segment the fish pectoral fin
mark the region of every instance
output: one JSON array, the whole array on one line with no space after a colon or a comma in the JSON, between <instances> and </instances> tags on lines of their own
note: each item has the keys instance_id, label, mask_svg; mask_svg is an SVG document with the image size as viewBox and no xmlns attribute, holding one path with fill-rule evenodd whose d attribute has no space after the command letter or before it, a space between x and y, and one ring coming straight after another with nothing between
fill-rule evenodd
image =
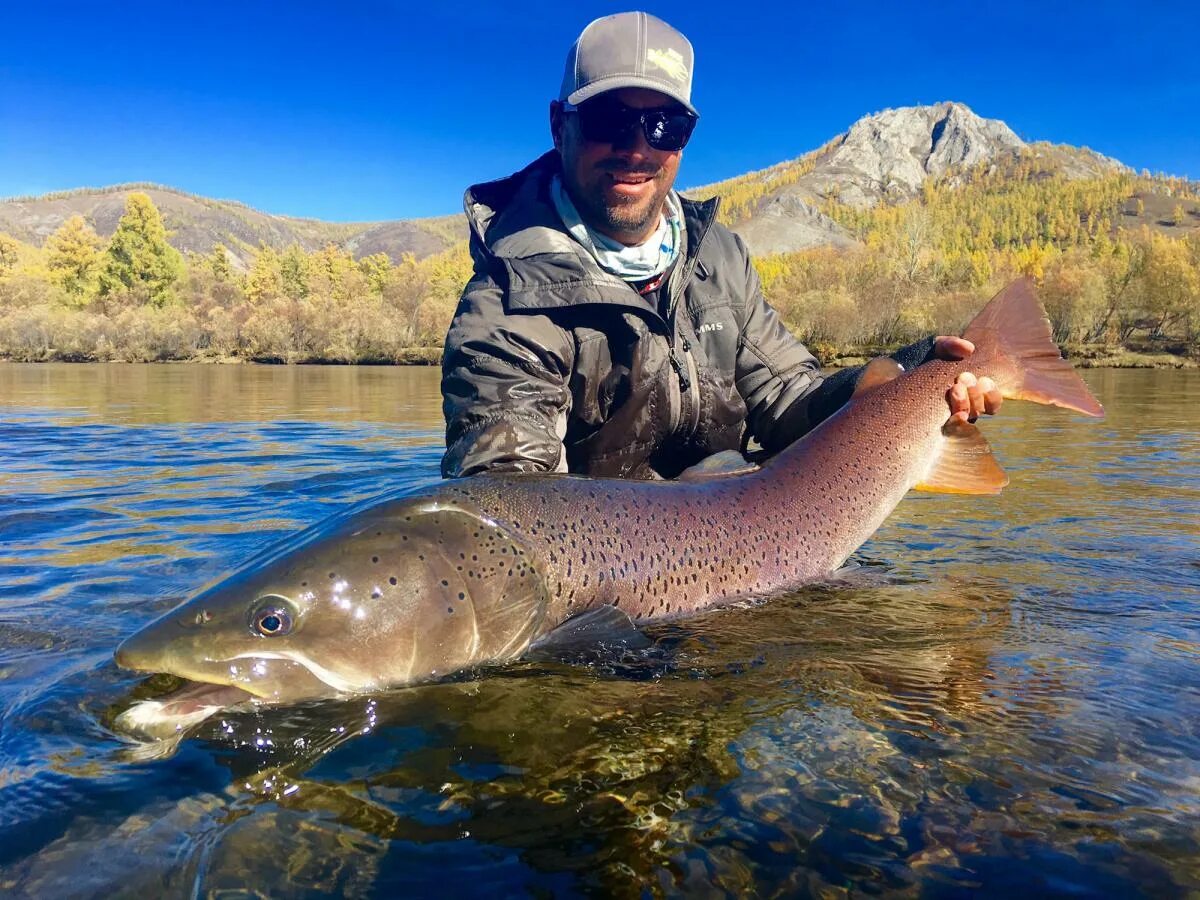
<instances>
[{"instance_id":1,"label":"fish pectoral fin","mask_svg":"<svg viewBox=\"0 0 1200 900\"><path fill-rule=\"evenodd\" d=\"M696 481L710 478L741 474L757 471L759 467L748 461L736 450L725 450L712 455L686 469L676 477L678 481Z\"/></svg>"},{"instance_id":2,"label":"fish pectoral fin","mask_svg":"<svg viewBox=\"0 0 1200 900\"><path fill-rule=\"evenodd\" d=\"M922 481L914 486L915 490L946 493L977 494L997 494L1008 484L1008 477L996 460L989 444L976 426L956 417L947 422L941 431L945 438L940 455Z\"/></svg>"},{"instance_id":3,"label":"fish pectoral fin","mask_svg":"<svg viewBox=\"0 0 1200 900\"><path fill-rule=\"evenodd\" d=\"M903 365L888 357L876 357L867 364L859 375L852 397L856 397L880 385L890 382L904 372Z\"/></svg>"},{"instance_id":4,"label":"fish pectoral fin","mask_svg":"<svg viewBox=\"0 0 1200 900\"><path fill-rule=\"evenodd\" d=\"M619 646L630 649L640 649L650 646L651 642L636 626L627 614L616 607L605 605L571 617L551 631L537 639L529 649L535 657L552 657L568 652L604 646L610 647Z\"/></svg>"}]
</instances>

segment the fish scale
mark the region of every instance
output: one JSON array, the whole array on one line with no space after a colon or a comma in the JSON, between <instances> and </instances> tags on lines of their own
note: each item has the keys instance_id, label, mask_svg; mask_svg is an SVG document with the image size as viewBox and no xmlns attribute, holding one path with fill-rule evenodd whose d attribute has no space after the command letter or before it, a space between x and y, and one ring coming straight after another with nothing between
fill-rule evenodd
<instances>
[{"instance_id":1,"label":"fish scale","mask_svg":"<svg viewBox=\"0 0 1200 900\"><path fill-rule=\"evenodd\" d=\"M336 693L360 693L435 678L468 667L514 659L555 629L605 606L615 606L635 620L683 615L748 596L769 596L832 573L875 531L910 488L991 495L1008 483L978 428L956 417L947 422L946 392L962 371L992 378L1004 396L1054 404L1098 416L1102 410L1052 342L1049 323L1029 281L1018 281L997 295L963 333L977 348L966 361L931 361L906 374L890 359L875 360L867 366L846 406L755 471L697 474L667 483L551 475L476 475L354 510L290 540L131 637L118 649L117 662L126 668L166 672L217 686L234 686L260 699L283 702ZM193 692L169 707L181 716L195 715L204 697Z\"/></svg>"}]
</instances>

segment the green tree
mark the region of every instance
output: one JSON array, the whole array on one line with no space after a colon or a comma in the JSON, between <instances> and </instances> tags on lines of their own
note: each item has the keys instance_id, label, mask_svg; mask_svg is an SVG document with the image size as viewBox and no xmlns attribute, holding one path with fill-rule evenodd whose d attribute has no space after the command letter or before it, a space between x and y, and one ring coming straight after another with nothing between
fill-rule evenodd
<instances>
[{"instance_id":1,"label":"green tree","mask_svg":"<svg viewBox=\"0 0 1200 900\"><path fill-rule=\"evenodd\" d=\"M159 213L148 195L134 191L127 197L125 211L109 244L99 279L99 293L103 298L122 291L143 295L150 304L161 307L174 299L174 288L184 272L182 256L168 244L166 230Z\"/></svg>"},{"instance_id":2,"label":"green tree","mask_svg":"<svg viewBox=\"0 0 1200 900\"><path fill-rule=\"evenodd\" d=\"M85 306L97 288L97 277L102 260L102 240L79 214L67 219L46 242L47 265L55 281L64 289L71 306L78 307Z\"/></svg>"},{"instance_id":3,"label":"green tree","mask_svg":"<svg viewBox=\"0 0 1200 900\"><path fill-rule=\"evenodd\" d=\"M282 289L285 295L290 298L298 300L306 298L310 293L310 282L312 263L309 257L300 246L294 243L287 247L279 259Z\"/></svg>"},{"instance_id":4,"label":"green tree","mask_svg":"<svg viewBox=\"0 0 1200 900\"><path fill-rule=\"evenodd\" d=\"M219 282L229 281L232 275L232 270L227 249L223 244L216 243L207 258L207 264L215 279Z\"/></svg>"}]
</instances>

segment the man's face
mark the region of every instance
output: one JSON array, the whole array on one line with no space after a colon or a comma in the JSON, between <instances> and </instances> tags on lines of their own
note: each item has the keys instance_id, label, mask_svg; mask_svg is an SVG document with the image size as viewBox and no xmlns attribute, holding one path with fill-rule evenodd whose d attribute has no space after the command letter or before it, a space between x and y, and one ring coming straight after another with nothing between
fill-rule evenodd
<instances>
[{"instance_id":1,"label":"man's face","mask_svg":"<svg viewBox=\"0 0 1200 900\"><path fill-rule=\"evenodd\" d=\"M665 198L672 188L683 151L660 151L650 147L641 128L632 129L617 144L587 141L580 132L577 115L563 113L560 104L554 102L551 106L551 128L562 159L564 184L585 222L597 230L627 245L642 243L657 228ZM658 108L676 105L672 99L659 92L642 88L627 88L614 92L617 99L629 108Z\"/></svg>"}]
</instances>

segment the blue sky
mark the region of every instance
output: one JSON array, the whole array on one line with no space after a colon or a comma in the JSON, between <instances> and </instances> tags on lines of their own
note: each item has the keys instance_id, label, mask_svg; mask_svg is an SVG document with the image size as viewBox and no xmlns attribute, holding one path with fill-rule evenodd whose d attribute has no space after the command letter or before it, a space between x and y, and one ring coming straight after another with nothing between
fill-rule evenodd
<instances>
[{"instance_id":1,"label":"blue sky","mask_svg":"<svg viewBox=\"0 0 1200 900\"><path fill-rule=\"evenodd\" d=\"M330 3L160 3L8 4L0 50L0 197L138 180L160 182L207 196L236 199L269 212L344 221L402 218L456 212L466 184L508 174L548 148L546 104L557 91L567 47L590 18L634 7L621 3L354 3L340 9ZM1021 137L1087 145L1136 167L1200 178L1200 71L1192 52L1200 26L1198 0L1155 2L855 3L693 3L643 5L687 34L697 50L694 100L703 116L682 164L680 185L707 183L797 156L840 132L861 115L889 107L958 99L987 117L1004 119Z\"/></svg>"}]
</instances>

